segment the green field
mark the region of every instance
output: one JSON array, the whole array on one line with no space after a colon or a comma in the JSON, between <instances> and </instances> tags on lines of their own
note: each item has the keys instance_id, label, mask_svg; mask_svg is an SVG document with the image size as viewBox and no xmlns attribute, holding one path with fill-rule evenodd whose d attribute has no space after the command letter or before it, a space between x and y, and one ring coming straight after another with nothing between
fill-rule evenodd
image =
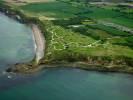
<instances>
[{"instance_id":1,"label":"green field","mask_svg":"<svg viewBox=\"0 0 133 100\"><path fill-rule=\"evenodd\" d=\"M20 8L22 9L28 13L30 13L34 15L34 14L38 16L44 16L58 18L68 18L78 16L85 16L89 18L91 18L97 20L104 20L113 22L119 24L129 27L133 27L133 20L130 18L127 17L131 15L126 15L120 12L112 10L113 9L108 9L101 7L102 8L89 5L87 7L83 5L70 3L68 2L69 3L61 2L49 2L47 3L36 3L38 4L34 3L25 5Z\"/></svg>"},{"instance_id":2,"label":"green field","mask_svg":"<svg viewBox=\"0 0 133 100\"><path fill-rule=\"evenodd\" d=\"M46 15L44 16L50 17L61 18L65 18L74 17L76 13L82 11L82 8L80 8L74 7L69 4L61 2L50 2L46 3L38 3L36 4L32 3L34 4L29 4L25 6L20 7L25 11L27 11L27 13L33 13L33 14L35 13L39 16Z\"/></svg>"}]
</instances>

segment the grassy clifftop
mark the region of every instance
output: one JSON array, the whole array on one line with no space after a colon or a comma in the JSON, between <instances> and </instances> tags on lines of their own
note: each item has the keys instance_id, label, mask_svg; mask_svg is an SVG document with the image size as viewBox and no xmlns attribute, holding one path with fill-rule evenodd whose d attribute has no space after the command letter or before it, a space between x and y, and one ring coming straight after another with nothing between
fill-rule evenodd
<instances>
[{"instance_id":1,"label":"grassy clifftop","mask_svg":"<svg viewBox=\"0 0 133 100\"><path fill-rule=\"evenodd\" d=\"M93 58L100 59L107 58L106 57L113 61L114 61L119 58L124 60L128 58L131 59L133 58L133 48L132 50L133 37L132 32L120 29L117 28L118 25L128 29L132 31L133 27L131 23L133 22L132 17L131 19L132 15L131 11L133 10L132 8L125 7L111 6L100 6L88 5L88 6L74 2L66 2L54 1L56 2L38 3L34 3L25 5L20 7L23 11L23 12L29 16L33 16L40 19L43 24L42 29L45 25L45 30L48 31L44 34L48 36L47 44L48 42L47 51L45 56L45 60L50 61L62 61L60 60L77 61L83 60L88 61L91 57ZM116 25L116 27L109 26L105 24L101 23L98 22L101 21L105 23L112 23ZM121 11L116 11L119 9ZM127 13L129 14L124 14Z\"/></svg>"}]
</instances>

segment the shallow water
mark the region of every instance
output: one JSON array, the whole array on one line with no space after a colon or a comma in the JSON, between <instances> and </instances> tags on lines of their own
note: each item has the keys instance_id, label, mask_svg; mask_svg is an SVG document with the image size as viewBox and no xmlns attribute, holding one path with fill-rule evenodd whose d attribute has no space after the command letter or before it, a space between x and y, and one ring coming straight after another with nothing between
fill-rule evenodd
<instances>
[{"instance_id":1,"label":"shallow water","mask_svg":"<svg viewBox=\"0 0 133 100\"><path fill-rule=\"evenodd\" d=\"M27 62L32 60L35 54L34 47L34 41L32 35L33 35L32 32L31 28L28 26L20 23L0 13L0 65L1 63L0 68L2 68L2 66L6 65L7 67L7 64L11 64L23 62Z\"/></svg>"},{"instance_id":2,"label":"shallow water","mask_svg":"<svg viewBox=\"0 0 133 100\"><path fill-rule=\"evenodd\" d=\"M28 76L19 76L15 77L15 76L11 79L3 78L3 80L0 80L0 100L133 100L133 76L125 74L107 73L93 72L81 70L79 69L63 68L57 69L46 69L45 71Z\"/></svg>"},{"instance_id":3,"label":"shallow water","mask_svg":"<svg viewBox=\"0 0 133 100\"><path fill-rule=\"evenodd\" d=\"M0 82L0 87L4 84L6 84L5 81L9 74L8 74L4 72L7 68L16 63L28 62L32 60L33 59L35 54L34 43L32 31L30 27L24 24L22 24L6 16L2 13L0 13Z\"/></svg>"},{"instance_id":4,"label":"shallow water","mask_svg":"<svg viewBox=\"0 0 133 100\"><path fill-rule=\"evenodd\" d=\"M32 37L32 33L31 29L27 26L23 24L21 24L9 18L4 15L0 14L0 100L133 100L133 75L124 74L110 73L101 73L92 71L88 71L77 69L67 68L63 68L45 69L44 71L36 73L31 75L27 75L11 74L3 72L3 71L6 67L10 67L9 63L10 64L13 64L19 62L27 62L33 59L35 53L34 52L34 42Z\"/></svg>"}]
</instances>

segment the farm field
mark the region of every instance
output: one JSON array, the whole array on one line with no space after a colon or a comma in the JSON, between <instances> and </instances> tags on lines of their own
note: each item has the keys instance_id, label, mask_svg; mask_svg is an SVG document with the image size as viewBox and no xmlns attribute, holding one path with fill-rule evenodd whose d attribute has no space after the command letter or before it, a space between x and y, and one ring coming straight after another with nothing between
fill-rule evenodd
<instances>
[{"instance_id":1,"label":"farm field","mask_svg":"<svg viewBox=\"0 0 133 100\"><path fill-rule=\"evenodd\" d=\"M5 0L6 2L13 3L29 3L42 2L52 2L56 0Z\"/></svg>"},{"instance_id":2,"label":"farm field","mask_svg":"<svg viewBox=\"0 0 133 100\"><path fill-rule=\"evenodd\" d=\"M28 4L23 6L21 6L21 10L22 9L26 12L30 14L31 14L41 17L45 16L48 17L52 17L61 19L75 17L75 16L79 16L91 18L97 20L104 20L109 21L126 26L131 27L133 27L132 22L133 24L133 20L130 18L127 17L132 15L133 14L129 15L124 15L124 14L120 12L114 11L113 10L101 7L97 7L90 5L87 6L87 7L83 5L72 3L67 2L63 2L55 1L56 2L39 3L35 4L37 3ZM35 13L37 14L34 14Z\"/></svg>"}]
</instances>

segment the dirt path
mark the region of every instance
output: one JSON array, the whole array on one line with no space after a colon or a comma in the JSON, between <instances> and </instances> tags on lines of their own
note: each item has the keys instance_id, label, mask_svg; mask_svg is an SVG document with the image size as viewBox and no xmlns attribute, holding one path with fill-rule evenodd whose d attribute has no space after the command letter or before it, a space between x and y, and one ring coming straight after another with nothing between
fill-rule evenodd
<instances>
[{"instance_id":1,"label":"dirt path","mask_svg":"<svg viewBox=\"0 0 133 100\"><path fill-rule=\"evenodd\" d=\"M36 62L39 63L40 59L42 59L44 57L45 43L45 39L37 25L33 24L32 27L34 37L36 45Z\"/></svg>"}]
</instances>

